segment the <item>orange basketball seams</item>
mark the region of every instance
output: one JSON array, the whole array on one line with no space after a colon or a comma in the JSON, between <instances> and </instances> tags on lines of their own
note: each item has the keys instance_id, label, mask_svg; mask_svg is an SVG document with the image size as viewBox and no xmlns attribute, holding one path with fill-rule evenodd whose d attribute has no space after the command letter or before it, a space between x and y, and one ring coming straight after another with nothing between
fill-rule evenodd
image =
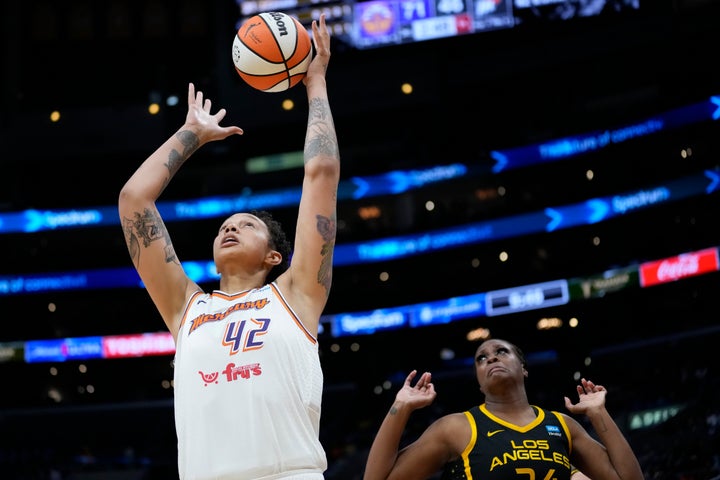
<instances>
[{"instance_id":1,"label":"orange basketball seams","mask_svg":"<svg viewBox=\"0 0 720 480\"><path fill-rule=\"evenodd\" d=\"M238 74L247 84L256 89L267 92L278 92L286 90L298 84L304 77L312 57L312 49L310 36L307 30L296 18L281 12L264 12L249 18L240 27L235 36L232 49L233 63Z\"/></svg>"}]
</instances>

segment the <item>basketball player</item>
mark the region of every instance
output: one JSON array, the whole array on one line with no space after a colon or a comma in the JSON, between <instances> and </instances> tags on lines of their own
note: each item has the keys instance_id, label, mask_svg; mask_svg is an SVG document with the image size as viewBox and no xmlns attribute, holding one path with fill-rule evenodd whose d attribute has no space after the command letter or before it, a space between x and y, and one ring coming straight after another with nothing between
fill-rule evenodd
<instances>
[{"instance_id":1,"label":"basketball player","mask_svg":"<svg viewBox=\"0 0 720 480\"><path fill-rule=\"evenodd\" d=\"M570 480L572 466L576 466L594 480L643 480L643 473L629 444L605 408L606 388L583 379L577 389L580 400L575 405L565 396L565 405L572 414L586 414L601 441L595 440L578 421L568 415L543 409L529 404L525 388L525 379L528 374L523 353L514 345L501 339L489 339L477 348L475 360L476 376L485 398L484 403L465 412L448 414L435 421L412 443L398 451L401 438L411 413L432 403L436 395L430 372L423 373L415 385L411 385L417 371L410 372L371 445L363 480L392 479L426 479L442 471L444 480L467 479L499 480L524 478Z\"/></svg>"},{"instance_id":2,"label":"basketball player","mask_svg":"<svg viewBox=\"0 0 720 480\"><path fill-rule=\"evenodd\" d=\"M291 262L290 245L278 223L266 212L240 212L223 221L213 242L213 257L220 277L218 290L205 292L185 274L155 203L165 187L189 157L203 145L244 133L238 126L219 126L227 111L221 108L213 115L211 101L189 84L187 118L179 130L144 161L123 187L119 197L119 212L132 261L176 344L174 388L179 477L184 480L221 479L274 479L321 480L328 463L318 437L323 383L317 340L320 316L326 304L331 284L331 271L336 232L336 203L340 169L338 145L326 87L326 71L330 57L330 35L323 15L311 25L316 53L303 80L308 98L309 110L304 150L304 176Z\"/></svg>"}]
</instances>

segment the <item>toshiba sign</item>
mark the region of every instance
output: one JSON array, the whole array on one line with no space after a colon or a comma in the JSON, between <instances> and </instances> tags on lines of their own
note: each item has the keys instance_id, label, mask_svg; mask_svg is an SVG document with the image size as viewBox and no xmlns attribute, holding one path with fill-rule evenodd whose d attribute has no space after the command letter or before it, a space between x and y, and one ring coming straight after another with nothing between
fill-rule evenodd
<instances>
[{"instance_id":1,"label":"toshiba sign","mask_svg":"<svg viewBox=\"0 0 720 480\"><path fill-rule=\"evenodd\" d=\"M657 261L645 263L640 266L640 282L642 287L646 287L678 280L684 278L704 274L711 272L718 271L719 267L717 248L711 248L694 252L686 253L673 257Z\"/></svg>"}]
</instances>

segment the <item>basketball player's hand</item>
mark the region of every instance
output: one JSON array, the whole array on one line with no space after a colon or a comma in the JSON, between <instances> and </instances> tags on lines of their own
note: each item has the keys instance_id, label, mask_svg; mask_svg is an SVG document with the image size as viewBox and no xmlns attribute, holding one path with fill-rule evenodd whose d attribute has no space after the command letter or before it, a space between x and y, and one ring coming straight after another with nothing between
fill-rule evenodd
<instances>
[{"instance_id":1,"label":"basketball player's hand","mask_svg":"<svg viewBox=\"0 0 720 480\"><path fill-rule=\"evenodd\" d=\"M234 134L243 134L243 130L239 127L235 126L221 127L220 123L226 115L226 111L223 107L214 114L211 113L212 103L210 99L204 99L202 91L195 92L194 84L190 83L188 89L188 111L185 124L186 127L191 127L198 137L201 143L224 139Z\"/></svg>"},{"instance_id":2,"label":"basketball player's hand","mask_svg":"<svg viewBox=\"0 0 720 480\"><path fill-rule=\"evenodd\" d=\"M568 397L564 397L566 407L572 414L587 414L588 411L604 408L605 404L605 399L607 391L603 386L594 384L593 382L583 378L577 388L579 399L577 404L573 404Z\"/></svg>"},{"instance_id":3,"label":"basketball player's hand","mask_svg":"<svg viewBox=\"0 0 720 480\"><path fill-rule=\"evenodd\" d=\"M326 25L325 14L322 13L319 20L313 20L312 25L312 38L315 48L315 55L308 68L307 74L303 80L305 84L313 77L318 76L324 77L329 63L330 55L330 34Z\"/></svg>"},{"instance_id":4,"label":"basketball player's hand","mask_svg":"<svg viewBox=\"0 0 720 480\"><path fill-rule=\"evenodd\" d=\"M434 400L436 396L434 386L431 382L431 373L427 372L422 374L414 386L412 385L412 381L415 377L418 371L414 370L406 377L403 387L398 392L396 396L396 401L405 403L413 409L421 408L431 404Z\"/></svg>"}]
</instances>

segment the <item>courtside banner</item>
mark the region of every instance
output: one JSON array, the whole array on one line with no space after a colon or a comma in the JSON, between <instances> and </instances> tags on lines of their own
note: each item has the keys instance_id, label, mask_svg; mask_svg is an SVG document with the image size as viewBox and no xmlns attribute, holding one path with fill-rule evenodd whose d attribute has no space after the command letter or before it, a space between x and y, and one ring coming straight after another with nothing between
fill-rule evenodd
<instances>
[{"instance_id":1,"label":"courtside banner","mask_svg":"<svg viewBox=\"0 0 720 480\"><path fill-rule=\"evenodd\" d=\"M682 254L661 260L645 263L640 265L640 281L641 287L648 287L659 284L671 282L681 279L717 271L719 270L718 253L717 247Z\"/></svg>"},{"instance_id":2,"label":"courtside banner","mask_svg":"<svg viewBox=\"0 0 720 480\"><path fill-rule=\"evenodd\" d=\"M638 266L630 266L630 267L608 270L598 275L594 275L586 277L577 277L568 279L568 286L571 301L578 300L584 300L592 298L601 298L608 294L632 288L638 288L640 285Z\"/></svg>"},{"instance_id":3,"label":"courtside banner","mask_svg":"<svg viewBox=\"0 0 720 480\"><path fill-rule=\"evenodd\" d=\"M25 342L18 341L14 342L0 343L0 363L15 361L24 361L24 356Z\"/></svg>"},{"instance_id":4,"label":"courtside banner","mask_svg":"<svg viewBox=\"0 0 720 480\"><path fill-rule=\"evenodd\" d=\"M142 357L146 356L165 355L171 355L175 353L175 345L172 335L168 332L158 332L156 333L149 333L109 336L103 337L103 357L107 359L114 358Z\"/></svg>"},{"instance_id":5,"label":"courtside banner","mask_svg":"<svg viewBox=\"0 0 720 480\"><path fill-rule=\"evenodd\" d=\"M537 284L527 285L501 290L486 292L486 311L488 316L503 315L518 312L538 309L567 304L569 300L568 280L563 279Z\"/></svg>"},{"instance_id":6,"label":"courtside banner","mask_svg":"<svg viewBox=\"0 0 720 480\"><path fill-rule=\"evenodd\" d=\"M102 337L96 336L92 337L85 337L29 341L25 342L24 354L26 363L46 362L63 362L69 360L96 359L102 358Z\"/></svg>"}]
</instances>

